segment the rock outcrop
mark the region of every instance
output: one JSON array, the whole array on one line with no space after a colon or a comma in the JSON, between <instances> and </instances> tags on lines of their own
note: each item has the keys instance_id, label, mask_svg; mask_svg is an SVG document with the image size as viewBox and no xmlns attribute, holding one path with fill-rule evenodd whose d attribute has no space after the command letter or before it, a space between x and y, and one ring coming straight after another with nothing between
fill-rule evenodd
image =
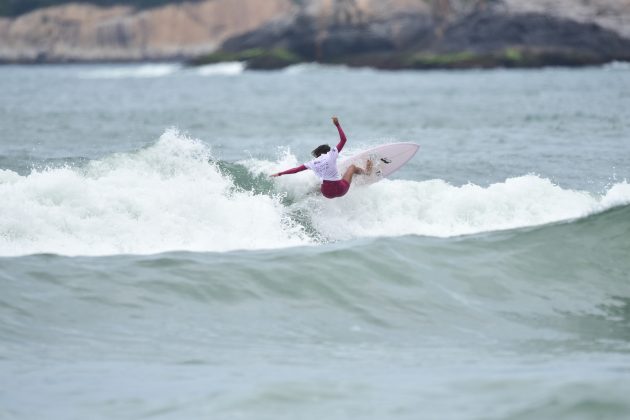
<instances>
[{"instance_id":1,"label":"rock outcrop","mask_svg":"<svg viewBox=\"0 0 630 420\"><path fill-rule=\"evenodd\" d=\"M40 9L12 19L0 18L0 62L132 61L149 60L191 60L200 63L237 59L247 61L252 68L275 68L301 61L338 62L387 68L534 66L549 64L593 64L614 60L630 60L630 0L249 0L200 0L192 2L180 2L145 10L136 10L128 6L102 7L79 3Z\"/></svg>"},{"instance_id":2,"label":"rock outcrop","mask_svg":"<svg viewBox=\"0 0 630 420\"><path fill-rule=\"evenodd\" d=\"M184 59L214 50L227 38L259 27L277 16L289 13L293 8L291 0L206 0L200 2L178 3L152 9L139 11L127 6L103 7L76 3L40 9L13 19L0 18L0 61L9 62L115 61Z\"/></svg>"},{"instance_id":3,"label":"rock outcrop","mask_svg":"<svg viewBox=\"0 0 630 420\"><path fill-rule=\"evenodd\" d=\"M292 17L271 22L259 29L229 39L221 46L221 51L234 54L255 49L265 51L285 51L304 60L386 68L483 67L501 66L524 67L547 65L584 65L604 63L613 60L630 60L630 41L612 29L624 27L622 19L603 19L599 9L594 7L609 0L591 0L591 14L565 13L569 16L579 15L579 19L566 18L556 9L550 9L545 0L532 1L539 7L519 8L510 1L494 0L435 0L431 2L408 2L365 0L342 0L332 1L320 0L307 3ZM630 9L617 6L611 9L621 15ZM580 5L582 12L586 9L587 0ZM282 63L274 62L272 68L277 68ZM249 67L259 67L256 62L252 62Z\"/></svg>"},{"instance_id":4,"label":"rock outcrop","mask_svg":"<svg viewBox=\"0 0 630 420\"><path fill-rule=\"evenodd\" d=\"M502 0L506 12L513 14L531 13L542 14L552 17L571 20L581 23L594 23L603 28L617 33L626 38L630 38L630 0L531 0L527 1L519 0Z\"/></svg>"}]
</instances>

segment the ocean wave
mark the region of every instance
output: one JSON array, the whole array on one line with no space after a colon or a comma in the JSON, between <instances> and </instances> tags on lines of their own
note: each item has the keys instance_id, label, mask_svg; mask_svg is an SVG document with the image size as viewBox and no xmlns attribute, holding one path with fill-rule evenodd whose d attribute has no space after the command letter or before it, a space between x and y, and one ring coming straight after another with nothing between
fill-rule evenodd
<instances>
[{"instance_id":1,"label":"ocean wave","mask_svg":"<svg viewBox=\"0 0 630 420\"><path fill-rule=\"evenodd\" d=\"M531 174L512 178L484 187L473 184L458 186L452 185L442 180L385 180L367 187L353 186L350 193L340 199L326 200L313 192L318 190L318 181L312 173L304 172L294 175L278 178L276 182L277 191L286 191L292 199L294 209L308 215L311 223L321 236L330 240L344 240L361 237L416 235L440 237L448 237L519 228L577 219L614 207L630 203L630 184L624 181L613 185L602 194L596 195L583 191L562 188L546 178ZM298 159L287 150L275 161L251 159L241 162L255 175L274 172L283 168L299 165Z\"/></svg>"},{"instance_id":2,"label":"ocean wave","mask_svg":"<svg viewBox=\"0 0 630 420\"><path fill-rule=\"evenodd\" d=\"M219 63L206 65L200 67L196 69L196 73L202 76L233 76L242 74L245 70L245 63L241 62L227 62L223 63Z\"/></svg>"},{"instance_id":3,"label":"ocean wave","mask_svg":"<svg viewBox=\"0 0 630 420\"><path fill-rule=\"evenodd\" d=\"M175 73L181 69L181 65L177 64L146 64L142 65L111 66L99 68L94 70L82 71L78 77L85 79L114 79L137 78L155 78L167 76Z\"/></svg>"},{"instance_id":4,"label":"ocean wave","mask_svg":"<svg viewBox=\"0 0 630 420\"><path fill-rule=\"evenodd\" d=\"M397 180L378 183L365 190L359 188L343 202L323 202L313 217L313 224L325 236L340 239L369 236L395 236L411 234L427 236L448 237L519 228L581 218L614 206L630 202L630 184L617 184L602 196L594 196L586 192L564 189L537 175L527 175L508 179L504 182L493 184L485 188L474 184L453 186L441 180L432 180L421 182Z\"/></svg>"},{"instance_id":5,"label":"ocean wave","mask_svg":"<svg viewBox=\"0 0 630 420\"><path fill-rule=\"evenodd\" d=\"M38 294L44 288L53 289L56 296L82 307L96 303L118 308L117 313L168 308L202 308L204 315L211 311L212 325L219 329L231 322L248 330L261 312L277 331L300 331L300 321L286 316L287 308L300 307L301 320L308 318L322 334L343 341L344 337L336 322L321 322L321 318L331 315L371 330L383 327L388 331L416 331L420 327L425 335L478 339L480 335L517 339L561 341L578 338L587 343L610 340L625 346L630 303L630 290L626 281L630 263L627 258L630 206L624 206L593 215L573 223L563 223L522 230L504 231L483 237L441 238L410 236L359 240L346 243L251 252L215 253L167 253L159 255L93 258L70 258L42 255L5 259L0 267L0 278L18 277L21 282L9 282L7 287L22 288L30 295L30 284L37 284ZM0 312L47 311L15 292L12 299L0 295ZM235 305L248 309L234 313ZM599 344L608 349L612 344L608 341ZM79 316L69 322L82 322ZM404 334L410 340L416 334Z\"/></svg>"},{"instance_id":6,"label":"ocean wave","mask_svg":"<svg viewBox=\"0 0 630 420\"><path fill-rule=\"evenodd\" d=\"M0 196L7 198L0 202L0 255L9 256L42 253L74 255L148 254L178 250L220 252L239 250L271 249L366 238L412 235L436 237L449 237L535 226L578 219L630 203L630 185L625 182L615 184L600 195L560 187L549 180L536 175L516 177L484 187L472 184L456 186L441 180L387 180L368 186L353 186L349 194L339 199L327 200L317 193L319 181L309 171L271 180L267 174L298 164L297 157L287 150L275 161L251 159L233 164L214 160L210 147L175 130L167 130L155 144L137 152L121 153L73 166L67 164L34 170L24 176L10 170L0 170Z\"/></svg>"},{"instance_id":7,"label":"ocean wave","mask_svg":"<svg viewBox=\"0 0 630 420\"><path fill-rule=\"evenodd\" d=\"M37 253L52 253L74 255L101 255L127 253L153 253L171 250L222 251L238 249L274 248L306 244L310 242L303 234L301 228L291 221L279 199L271 195L259 195L234 188L234 182L209 161L211 157L210 149L197 140L191 139L172 129L163 134L156 144L138 152L116 154L80 167L66 166L33 171L25 177L8 170L0 172L0 195L7 198L0 203L0 255L19 255Z\"/></svg>"},{"instance_id":8,"label":"ocean wave","mask_svg":"<svg viewBox=\"0 0 630 420\"><path fill-rule=\"evenodd\" d=\"M346 73L344 72L365 73L374 73L379 71L369 67L351 67L341 64L323 64L314 62L312 63L301 63L292 65L287 67L282 70L283 73L289 75L316 74L320 74L323 72Z\"/></svg>"},{"instance_id":9,"label":"ocean wave","mask_svg":"<svg viewBox=\"0 0 630 420\"><path fill-rule=\"evenodd\" d=\"M604 70L615 71L625 71L630 70L630 62L622 61L614 61L603 65Z\"/></svg>"}]
</instances>

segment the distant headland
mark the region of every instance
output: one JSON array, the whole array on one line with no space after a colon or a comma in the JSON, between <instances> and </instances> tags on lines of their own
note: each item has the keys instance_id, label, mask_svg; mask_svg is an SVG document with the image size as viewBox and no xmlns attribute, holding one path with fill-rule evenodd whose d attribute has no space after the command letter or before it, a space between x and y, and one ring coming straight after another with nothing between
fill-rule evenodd
<instances>
[{"instance_id":1,"label":"distant headland","mask_svg":"<svg viewBox=\"0 0 630 420\"><path fill-rule=\"evenodd\" d=\"M74 3L57 0L38 0L24 1L0 0L0 62L26 63L172 60L197 65L229 61L243 61L249 69L276 69L302 62L314 62L366 66L384 69L406 69L571 66L594 65L614 61L630 61L630 26L623 24L630 19L630 5L602 0L588 0L577 2L566 0L389 0L208 0L191 1L139 0L134 1L96 0Z\"/></svg>"}]
</instances>

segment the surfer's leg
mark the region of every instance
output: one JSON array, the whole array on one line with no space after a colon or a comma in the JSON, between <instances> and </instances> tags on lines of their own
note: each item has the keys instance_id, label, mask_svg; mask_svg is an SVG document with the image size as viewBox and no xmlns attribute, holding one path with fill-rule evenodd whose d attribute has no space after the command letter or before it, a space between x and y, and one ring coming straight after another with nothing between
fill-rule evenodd
<instances>
[{"instance_id":1,"label":"surfer's leg","mask_svg":"<svg viewBox=\"0 0 630 420\"><path fill-rule=\"evenodd\" d=\"M352 181L353 176L356 174L363 174L365 171L361 168L357 167L356 165L352 164L347 169L343 177L341 178L350 184Z\"/></svg>"},{"instance_id":2,"label":"surfer's leg","mask_svg":"<svg viewBox=\"0 0 630 420\"><path fill-rule=\"evenodd\" d=\"M370 175L372 170L372 161L368 160L366 165L366 169L363 169L353 164L347 169L342 179L346 181L350 184L354 175L356 174L361 175Z\"/></svg>"}]
</instances>

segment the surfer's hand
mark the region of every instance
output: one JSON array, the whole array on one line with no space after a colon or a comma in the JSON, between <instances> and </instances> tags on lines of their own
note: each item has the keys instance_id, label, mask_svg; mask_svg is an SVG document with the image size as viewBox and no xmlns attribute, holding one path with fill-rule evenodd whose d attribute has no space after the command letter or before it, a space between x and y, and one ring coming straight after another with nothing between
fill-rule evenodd
<instances>
[{"instance_id":1,"label":"surfer's hand","mask_svg":"<svg viewBox=\"0 0 630 420\"><path fill-rule=\"evenodd\" d=\"M278 177L281 175L278 173L273 173L275 174L271 174L270 177Z\"/></svg>"},{"instance_id":2,"label":"surfer's hand","mask_svg":"<svg viewBox=\"0 0 630 420\"><path fill-rule=\"evenodd\" d=\"M339 121L337 117L335 116L333 116L332 119L334 125L337 126L339 125Z\"/></svg>"}]
</instances>

